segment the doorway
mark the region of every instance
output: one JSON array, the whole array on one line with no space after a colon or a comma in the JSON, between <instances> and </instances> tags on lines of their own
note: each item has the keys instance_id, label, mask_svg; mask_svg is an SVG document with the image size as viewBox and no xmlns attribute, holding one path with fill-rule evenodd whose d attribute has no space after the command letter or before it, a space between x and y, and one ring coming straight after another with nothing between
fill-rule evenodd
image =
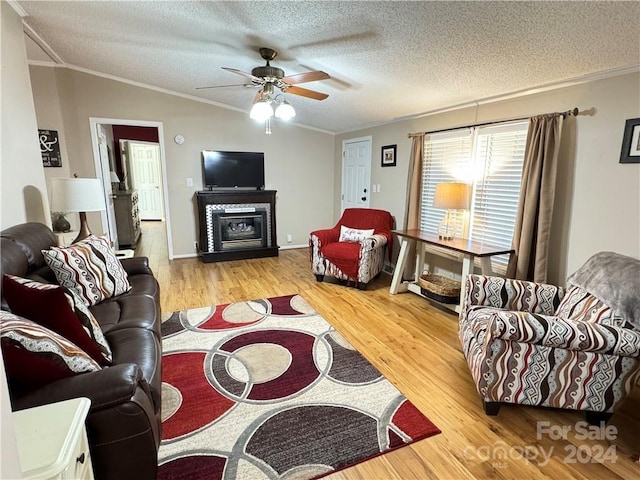
<instances>
[{"instance_id":1,"label":"doorway","mask_svg":"<svg viewBox=\"0 0 640 480\"><path fill-rule=\"evenodd\" d=\"M160 221L164 219L162 200L162 187L160 157L160 149L158 143L127 140L120 140L123 155L127 158L130 171L131 189L138 192L139 215L141 220L155 220Z\"/></svg>"},{"instance_id":2,"label":"doorway","mask_svg":"<svg viewBox=\"0 0 640 480\"><path fill-rule=\"evenodd\" d=\"M342 154L343 159L342 170L342 175L341 210L348 208L368 208L370 201L370 193L372 137L368 136L343 141Z\"/></svg>"},{"instance_id":3,"label":"doorway","mask_svg":"<svg viewBox=\"0 0 640 480\"><path fill-rule=\"evenodd\" d=\"M166 239L166 250L169 260L174 259L171 236L171 226L168 205L168 196L166 170L166 160L164 142L163 126L162 122L128 120L104 118L90 118L91 131L96 132L99 124L112 133L114 128L123 127L148 127L147 130L156 130L157 146L157 151L156 173L159 184L156 200L160 206L160 220L164 219L164 225L166 233L162 238ZM104 185L111 184L111 172L115 172L120 182L121 189L132 187L127 171L122 168L127 160L123 159L120 165L111 165L113 169L106 175L100 167L100 160L97 136L95 133L92 136L92 144L96 171L103 181ZM103 214L103 231L110 231L105 217ZM114 142L116 151L120 154L119 142ZM137 143L146 143L142 140ZM114 136L110 135L113 142Z\"/></svg>"}]
</instances>

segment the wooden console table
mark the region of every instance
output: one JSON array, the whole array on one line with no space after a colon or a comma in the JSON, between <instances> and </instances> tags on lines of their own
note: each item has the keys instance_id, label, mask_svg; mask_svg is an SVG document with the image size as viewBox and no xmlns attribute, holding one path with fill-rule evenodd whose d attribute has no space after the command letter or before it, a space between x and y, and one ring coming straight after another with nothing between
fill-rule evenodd
<instances>
[{"instance_id":1,"label":"wooden console table","mask_svg":"<svg viewBox=\"0 0 640 480\"><path fill-rule=\"evenodd\" d=\"M493 275L491 257L503 254L513 254L514 250L465 239L441 240L438 235L418 230L395 230L391 232L402 238L400 251L390 288L390 293L395 294L407 291L422 295L418 280L425 262L425 245L432 245L446 250L462 258L462 267L460 304L453 308L456 312L460 312L465 293L465 277L473 272L475 257L480 258L481 270L484 275ZM409 259L410 248L415 245L416 259L415 277L408 281L403 281L403 273ZM431 254L438 255L434 248Z\"/></svg>"}]
</instances>

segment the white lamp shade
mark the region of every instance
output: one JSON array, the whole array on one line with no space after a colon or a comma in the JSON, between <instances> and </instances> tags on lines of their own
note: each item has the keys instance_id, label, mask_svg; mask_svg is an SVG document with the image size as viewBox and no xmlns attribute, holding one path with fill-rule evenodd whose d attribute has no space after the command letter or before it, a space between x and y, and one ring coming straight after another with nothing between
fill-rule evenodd
<instances>
[{"instance_id":1,"label":"white lamp shade","mask_svg":"<svg viewBox=\"0 0 640 480\"><path fill-rule=\"evenodd\" d=\"M262 101L257 101L252 107L250 113L250 118L260 121L264 121L268 118L272 117L274 113L272 106L268 102Z\"/></svg>"},{"instance_id":2,"label":"white lamp shade","mask_svg":"<svg viewBox=\"0 0 640 480\"><path fill-rule=\"evenodd\" d=\"M437 208L450 209L467 209L469 205L471 189L469 184L452 182L453 183L441 183L436 185L436 187L433 206Z\"/></svg>"},{"instance_id":3,"label":"white lamp shade","mask_svg":"<svg viewBox=\"0 0 640 480\"><path fill-rule=\"evenodd\" d=\"M51 204L52 211L69 212L80 212L101 211L106 209L103 186L101 181L96 178L55 178L51 180L52 195Z\"/></svg>"},{"instance_id":4,"label":"white lamp shade","mask_svg":"<svg viewBox=\"0 0 640 480\"><path fill-rule=\"evenodd\" d=\"M284 120L288 120L296 116L295 109L287 102L285 101L277 106L275 113L276 117Z\"/></svg>"}]
</instances>

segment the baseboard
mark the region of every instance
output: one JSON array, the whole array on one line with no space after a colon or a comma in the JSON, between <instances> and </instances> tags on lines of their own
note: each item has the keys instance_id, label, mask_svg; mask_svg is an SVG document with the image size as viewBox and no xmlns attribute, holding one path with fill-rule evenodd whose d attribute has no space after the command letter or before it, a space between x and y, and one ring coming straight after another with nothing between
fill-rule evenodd
<instances>
[{"instance_id":1,"label":"baseboard","mask_svg":"<svg viewBox=\"0 0 640 480\"><path fill-rule=\"evenodd\" d=\"M307 248L310 246L307 244L303 244L301 245L291 245L279 246L280 250L296 249Z\"/></svg>"},{"instance_id":2,"label":"baseboard","mask_svg":"<svg viewBox=\"0 0 640 480\"><path fill-rule=\"evenodd\" d=\"M198 257L198 254L196 253L192 253L194 254L181 254L173 255L173 257L169 260L178 259L189 258Z\"/></svg>"}]
</instances>

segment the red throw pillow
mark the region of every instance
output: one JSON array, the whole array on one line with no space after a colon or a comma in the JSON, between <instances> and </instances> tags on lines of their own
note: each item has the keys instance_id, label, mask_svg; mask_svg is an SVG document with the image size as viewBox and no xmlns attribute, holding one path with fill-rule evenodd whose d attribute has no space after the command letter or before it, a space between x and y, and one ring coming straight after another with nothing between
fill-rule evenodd
<instances>
[{"instance_id":1,"label":"red throw pillow","mask_svg":"<svg viewBox=\"0 0 640 480\"><path fill-rule=\"evenodd\" d=\"M20 317L14 314L0 310L0 340L7 378L12 388L27 389L33 389L60 379L83 373L98 371L102 368L76 345L49 329L32 321Z\"/></svg>"},{"instance_id":2,"label":"red throw pillow","mask_svg":"<svg viewBox=\"0 0 640 480\"><path fill-rule=\"evenodd\" d=\"M57 333L77 346L101 365L110 365L112 358L111 351L96 320L81 300L71 291L58 285L42 283L9 275L3 275L3 294L11 310L15 314L28 319Z\"/></svg>"}]
</instances>

